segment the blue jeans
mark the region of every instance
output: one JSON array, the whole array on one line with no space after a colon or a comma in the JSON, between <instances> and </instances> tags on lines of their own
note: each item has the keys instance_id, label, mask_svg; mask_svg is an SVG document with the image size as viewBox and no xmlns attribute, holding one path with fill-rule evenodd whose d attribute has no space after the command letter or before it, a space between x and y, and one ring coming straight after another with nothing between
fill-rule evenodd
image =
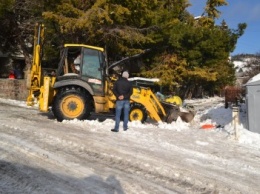
<instances>
[{"instance_id":1,"label":"blue jeans","mask_svg":"<svg viewBox=\"0 0 260 194\"><path fill-rule=\"evenodd\" d=\"M120 100L116 101L116 109L115 124L115 128L113 129L118 130L119 130L120 119L122 110L124 110L123 128L124 130L128 128L128 122L129 116L130 104L129 100L121 100L119 101Z\"/></svg>"}]
</instances>

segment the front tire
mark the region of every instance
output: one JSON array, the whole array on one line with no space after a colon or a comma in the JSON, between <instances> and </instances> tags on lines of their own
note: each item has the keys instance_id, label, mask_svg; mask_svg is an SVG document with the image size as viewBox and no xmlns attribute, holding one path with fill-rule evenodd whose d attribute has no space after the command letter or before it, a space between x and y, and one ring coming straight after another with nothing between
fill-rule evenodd
<instances>
[{"instance_id":1,"label":"front tire","mask_svg":"<svg viewBox=\"0 0 260 194\"><path fill-rule=\"evenodd\" d=\"M82 120L87 119L90 115L90 100L84 91L83 92L80 88L76 88L72 87L70 88L66 88L59 90L53 101L52 107L52 111L54 115L57 119L58 121L78 119L78 120Z\"/></svg>"},{"instance_id":2,"label":"front tire","mask_svg":"<svg viewBox=\"0 0 260 194\"><path fill-rule=\"evenodd\" d=\"M132 121L139 121L143 123L147 120L147 112L145 108L145 107L140 104L135 104L131 105L131 106L129 114L129 120Z\"/></svg>"}]
</instances>

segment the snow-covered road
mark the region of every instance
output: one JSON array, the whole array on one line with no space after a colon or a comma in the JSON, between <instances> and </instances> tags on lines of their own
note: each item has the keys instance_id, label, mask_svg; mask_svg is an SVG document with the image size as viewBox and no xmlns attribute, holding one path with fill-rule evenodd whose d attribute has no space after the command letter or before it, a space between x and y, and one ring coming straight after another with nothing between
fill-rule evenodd
<instances>
[{"instance_id":1,"label":"snow-covered road","mask_svg":"<svg viewBox=\"0 0 260 194\"><path fill-rule=\"evenodd\" d=\"M123 193L127 194L196 193L238 193L253 194L260 193L260 148L240 144L225 133L214 130L208 131L201 130L194 126L189 129L179 131L168 128L163 129L153 124L141 124L136 127L130 124L130 130L113 133L109 130L113 127L114 122L111 118L101 122L95 120L89 121L64 122L59 123L49 114L40 113L36 109L7 104L0 102L0 193L89 193L106 194Z\"/></svg>"}]
</instances>

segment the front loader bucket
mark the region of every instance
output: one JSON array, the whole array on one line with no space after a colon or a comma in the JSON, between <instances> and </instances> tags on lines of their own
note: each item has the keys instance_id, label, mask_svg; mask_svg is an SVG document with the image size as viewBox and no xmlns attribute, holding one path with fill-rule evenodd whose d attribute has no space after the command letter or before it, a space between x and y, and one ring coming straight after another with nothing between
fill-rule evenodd
<instances>
[{"instance_id":1,"label":"front loader bucket","mask_svg":"<svg viewBox=\"0 0 260 194\"><path fill-rule=\"evenodd\" d=\"M182 120L183 121L188 123L192 121L194 119L196 112L194 111L191 111L187 112L179 112L179 115Z\"/></svg>"},{"instance_id":2,"label":"front loader bucket","mask_svg":"<svg viewBox=\"0 0 260 194\"><path fill-rule=\"evenodd\" d=\"M189 110L189 112L182 112L180 111L180 107L176 105L170 103L162 102L161 103L165 109L166 115L164 121L167 123L172 123L172 122L177 120L179 116L182 120L183 121L188 123L191 122L194 118L196 113L197 112L193 110Z\"/></svg>"},{"instance_id":3,"label":"front loader bucket","mask_svg":"<svg viewBox=\"0 0 260 194\"><path fill-rule=\"evenodd\" d=\"M179 116L180 110L179 106L169 103L165 102L162 101L161 103L165 110L166 114L165 118L163 119L166 123L170 123L177 120L178 116Z\"/></svg>"}]
</instances>

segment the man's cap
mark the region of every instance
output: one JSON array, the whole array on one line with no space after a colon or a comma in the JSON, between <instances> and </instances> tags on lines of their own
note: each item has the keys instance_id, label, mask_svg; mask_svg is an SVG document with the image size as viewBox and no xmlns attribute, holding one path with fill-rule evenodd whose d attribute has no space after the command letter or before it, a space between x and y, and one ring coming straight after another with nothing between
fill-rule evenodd
<instances>
[{"instance_id":1,"label":"man's cap","mask_svg":"<svg viewBox=\"0 0 260 194\"><path fill-rule=\"evenodd\" d=\"M124 71L122 74L122 77L127 78L129 78L129 74L128 71Z\"/></svg>"}]
</instances>

